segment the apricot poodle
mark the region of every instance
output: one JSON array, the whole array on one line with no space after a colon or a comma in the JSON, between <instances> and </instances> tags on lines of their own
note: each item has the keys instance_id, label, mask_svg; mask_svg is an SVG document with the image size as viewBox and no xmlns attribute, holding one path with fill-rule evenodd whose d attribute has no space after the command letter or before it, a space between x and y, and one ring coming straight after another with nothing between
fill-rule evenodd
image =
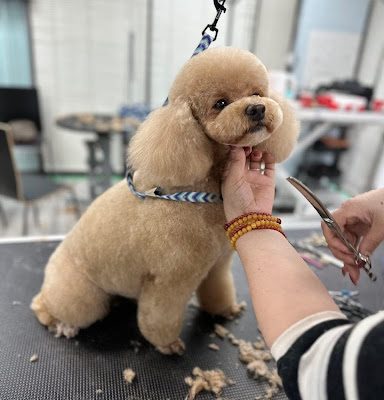
<instances>
[{"instance_id":1,"label":"apricot poodle","mask_svg":"<svg viewBox=\"0 0 384 400\"><path fill-rule=\"evenodd\" d=\"M117 295L138 300L138 325L145 338L164 354L183 353L184 345L179 337L185 306L195 290L202 309L210 313L229 317L239 313L231 270L232 250L222 228L225 221L222 203L194 203L170 201L148 197L144 199L134 196L124 179L96 199L49 259L41 291L33 299L31 307L40 322L58 335L74 336L80 328L85 328L107 315L111 297ZM270 92L266 69L256 56L247 51L231 48L216 48L207 50L188 61L178 74L170 90L168 104L152 112L133 138L128 149L128 165L134 173L133 182L137 191L144 192L154 187L161 187L165 194L183 191L201 191L220 194L220 180L229 149L228 145L254 146L272 153L278 163L289 155L296 140L298 125L290 106Z\"/></svg>"}]
</instances>

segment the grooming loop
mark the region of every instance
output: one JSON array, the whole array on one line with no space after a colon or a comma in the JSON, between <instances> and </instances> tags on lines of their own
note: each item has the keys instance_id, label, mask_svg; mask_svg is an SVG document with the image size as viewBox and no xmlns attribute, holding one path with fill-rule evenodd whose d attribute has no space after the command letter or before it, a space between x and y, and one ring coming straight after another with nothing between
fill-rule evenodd
<instances>
[{"instance_id":1,"label":"grooming loop","mask_svg":"<svg viewBox=\"0 0 384 400\"><path fill-rule=\"evenodd\" d=\"M178 192L170 194L163 194L160 187L153 188L144 192L140 192L136 190L133 181L133 175L129 170L126 175L127 184L130 190L134 195L142 200L146 198L160 199L165 200L186 202L195 203L221 203L222 201L221 195L215 193L203 192Z\"/></svg>"}]
</instances>

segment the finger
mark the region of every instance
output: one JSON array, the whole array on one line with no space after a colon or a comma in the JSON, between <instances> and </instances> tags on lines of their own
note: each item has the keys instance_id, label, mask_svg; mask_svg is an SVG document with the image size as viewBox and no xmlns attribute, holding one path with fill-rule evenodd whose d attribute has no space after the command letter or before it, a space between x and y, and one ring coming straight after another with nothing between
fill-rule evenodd
<instances>
[{"instance_id":1,"label":"finger","mask_svg":"<svg viewBox=\"0 0 384 400\"><path fill-rule=\"evenodd\" d=\"M330 240L329 244L328 242L328 246L333 252L334 250L347 255L350 254L351 254L351 250L340 240L338 236L334 235Z\"/></svg>"},{"instance_id":2,"label":"finger","mask_svg":"<svg viewBox=\"0 0 384 400\"><path fill-rule=\"evenodd\" d=\"M340 249L339 244L335 246L335 244L337 241L338 240L336 235L335 234L327 225L323 220L321 223L321 225L322 231L328 245L328 247L336 247L339 251L343 251L345 250L341 248Z\"/></svg>"},{"instance_id":3,"label":"finger","mask_svg":"<svg viewBox=\"0 0 384 400\"><path fill-rule=\"evenodd\" d=\"M374 250L378 247L381 242L381 238L374 229L370 229L372 230L365 236L362 239L359 247L359 251L363 254L368 255L372 254Z\"/></svg>"},{"instance_id":4,"label":"finger","mask_svg":"<svg viewBox=\"0 0 384 400\"><path fill-rule=\"evenodd\" d=\"M228 161L225 168L223 176L224 176L224 179L231 179L238 180L244 175L244 171L246 162L246 158L244 150L242 147L238 147L232 146L230 150L229 155Z\"/></svg>"},{"instance_id":5,"label":"finger","mask_svg":"<svg viewBox=\"0 0 384 400\"><path fill-rule=\"evenodd\" d=\"M246 147L243 148L245 152L246 157L248 157L252 152L252 147L248 147L250 146Z\"/></svg>"},{"instance_id":6,"label":"finger","mask_svg":"<svg viewBox=\"0 0 384 400\"><path fill-rule=\"evenodd\" d=\"M352 254L351 250L336 236L331 244L329 244L329 248L333 251L336 251L345 255Z\"/></svg>"},{"instance_id":7,"label":"finger","mask_svg":"<svg viewBox=\"0 0 384 400\"><path fill-rule=\"evenodd\" d=\"M352 244L352 245L356 247L356 244L359 243L359 236L358 236L354 233L350 231L349 227L345 226L344 229L344 234L348 242Z\"/></svg>"},{"instance_id":8,"label":"finger","mask_svg":"<svg viewBox=\"0 0 384 400\"><path fill-rule=\"evenodd\" d=\"M275 161L274 157L271 153L267 152L264 152L263 155L263 159L266 165L270 164L270 165L274 167Z\"/></svg>"},{"instance_id":9,"label":"finger","mask_svg":"<svg viewBox=\"0 0 384 400\"><path fill-rule=\"evenodd\" d=\"M258 150L253 150L251 154L250 155L250 160L249 169L252 170L259 170L261 166L262 154L262 152Z\"/></svg>"},{"instance_id":10,"label":"finger","mask_svg":"<svg viewBox=\"0 0 384 400\"><path fill-rule=\"evenodd\" d=\"M329 248L332 250L334 249L338 251L349 255L350 251L348 248L331 229L322 221L321 223L321 227L325 238Z\"/></svg>"},{"instance_id":11,"label":"finger","mask_svg":"<svg viewBox=\"0 0 384 400\"><path fill-rule=\"evenodd\" d=\"M269 177L274 178L275 172L275 160L272 154L265 152L263 155L263 160L265 164L265 170L264 174Z\"/></svg>"},{"instance_id":12,"label":"finger","mask_svg":"<svg viewBox=\"0 0 384 400\"><path fill-rule=\"evenodd\" d=\"M344 273L344 277L345 275L349 277L350 277L350 271L352 267L350 264L348 264L344 263L343 269Z\"/></svg>"},{"instance_id":13,"label":"finger","mask_svg":"<svg viewBox=\"0 0 384 400\"><path fill-rule=\"evenodd\" d=\"M355 257L351 253L347 254L339 252L336 250L331 249L333 255L338 259L342 261L347 264L354 264L355 260Z\"/></svg>"},{"instance_id":14,"label":"finger","mask_svg":"<svg viewBox=\"0 0 384 400\"><path fill-rule=\"evenodd\" d=\"M354 285L357 285L360 277L360 272L359 268L355 265L347 264L348 272L351 280Z\"/></svg>"}]
</instances>

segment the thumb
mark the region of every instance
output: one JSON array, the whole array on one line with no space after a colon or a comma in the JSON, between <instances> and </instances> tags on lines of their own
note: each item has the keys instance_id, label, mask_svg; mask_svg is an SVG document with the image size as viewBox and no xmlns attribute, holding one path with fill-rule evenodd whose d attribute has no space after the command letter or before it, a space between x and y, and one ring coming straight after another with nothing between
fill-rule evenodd
<instances>
[{"instance_id":1,"label":"thumb","mask_svg":"<svg viewBox=\"0 0 384 400\"><path fill-rule=\"evenodd\" d=\"M370 231L364 236L360 244L359 249L360 252L365 255L369 255L373 253L374 250L378 247L382 240L382 238L375 227L372 227Z\"/></svg>"},{"instance_id":2,"label":"thumb","mask_svg":"<svg viewBox=\"0 0 384 400\"><path fill-rule=\"evenodd\" d=\"M246 158L244 150L242 147L231 146L229 157L224 173L224 179L240 179L243 175L245 166Z\"/></svg>"}]
</instances>

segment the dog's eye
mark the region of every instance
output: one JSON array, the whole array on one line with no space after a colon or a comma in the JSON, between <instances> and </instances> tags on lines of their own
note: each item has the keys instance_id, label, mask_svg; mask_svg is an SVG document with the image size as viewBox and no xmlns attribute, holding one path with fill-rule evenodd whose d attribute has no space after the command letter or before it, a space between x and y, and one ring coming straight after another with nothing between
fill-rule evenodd
<instances>
[{"instance_id":1,"label":"dog's eye","mask_svg":"<svg viewBox=\"0 0 384 400\"><path fill-rule=\"evenodd\" d=\"M214 104L214 108L219 109L217 110L221 110L225 108L229 103L226 99L221 99L219 100Z\"/></svg>"}]
</instances>

